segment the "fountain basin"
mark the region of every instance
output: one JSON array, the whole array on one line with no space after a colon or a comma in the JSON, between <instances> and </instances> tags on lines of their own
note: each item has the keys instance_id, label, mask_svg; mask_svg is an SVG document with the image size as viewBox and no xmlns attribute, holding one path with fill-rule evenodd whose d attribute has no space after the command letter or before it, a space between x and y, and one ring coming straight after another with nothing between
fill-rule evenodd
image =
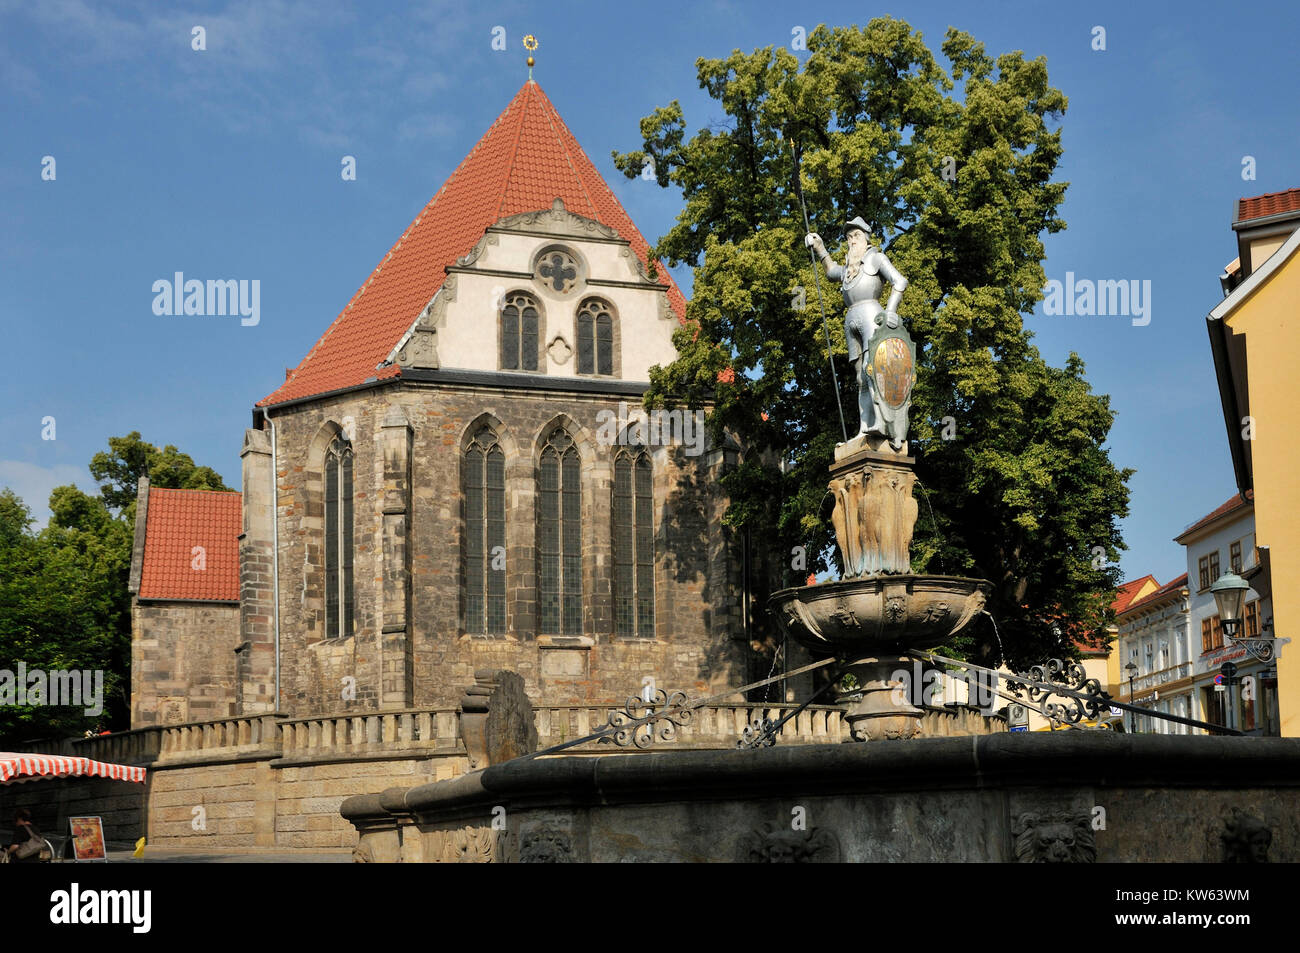
<instances>
[{"instance_id":1,"label":"fountain basin","mask_svg":"<svg viewBox=\"0 0 1300 953\"><path fill-rule=\"evenodd\" d=\"M830 652L842 658L900 652L910 648L932 648L961 631L983 608L993 588L986 580L959 577L901 574L863 577L811 586L783 589L773 594L767 602L784 633L807 647L820 652Z\"/></svg>"}]
</instances>

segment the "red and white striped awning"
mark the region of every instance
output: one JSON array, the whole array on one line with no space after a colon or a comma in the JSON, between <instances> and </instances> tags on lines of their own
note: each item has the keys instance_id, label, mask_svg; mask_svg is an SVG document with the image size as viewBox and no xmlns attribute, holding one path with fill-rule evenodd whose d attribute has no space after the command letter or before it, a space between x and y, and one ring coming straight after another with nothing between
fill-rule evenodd
<instances>
[{"instance_id":1,"label":"red and white striped awning","mask_svg":"<svg viewBox=\"0 0 1300 953\"><path fill-rule=\"evenodd\" d=\"M6 785L47 778L78 777L99 777L131 782L144 783L146 768L94 761L88 758L24 753L0 752L0 784Z\"/></svg>"}]
</instances>

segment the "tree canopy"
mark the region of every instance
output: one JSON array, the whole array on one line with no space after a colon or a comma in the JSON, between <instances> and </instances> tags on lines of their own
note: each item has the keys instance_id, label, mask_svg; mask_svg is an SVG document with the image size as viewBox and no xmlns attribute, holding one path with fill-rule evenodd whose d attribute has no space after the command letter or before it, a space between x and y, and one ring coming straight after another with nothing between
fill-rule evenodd
<instances>
[{"instance_id":1,"label":"tree canopy","mask_svg":"<svg viewBox=\"0 0 1300 953\"><path fill-rule=\"evenodd\" d=\"M994 57L966 33L949 28L941 47L946 69L906 22L880 17L863 28L820 26L808 36L806 59L773 47L696 62L699 83L726 115L690 135L678 100L641 120L642 148L613 156L627 177L648 175L682 192L684 208L653 254L694 268L694 285L674 364L653 369L646 405L711 404L712 434L733 433L748 452L722 482L731 500L726 522L758 531L784 554L804 545L823 570L836 562L826 486L833 447L842 437L798 185L812 225L833 249L849 219L861 215L871 227L873 239L910 282L899 308L919 347L909 436L922 492L913 551L913 571L984 577L996 586L989 606L1010 663L1023 666L1069 650L1069 640L1103 634L1123 546L1117 523L1127 512L1129 470L1115 468L1104 445L1114 417L1107 396L1092 394L1077 354L1058 369L1043 360L1022 320L1043 296L1043 235L1066 227L1057 213L1067 185L1054 180L1066 97L1048 83L1046 61L1014 52ZM847 358L840 293L820 275L832 352L850 433L856 418L856 382ZM985 658L997 655L989 631L975 631L963 650Z\"/></svg>"},{"instance_id":2,"label":"tree canopy","mask_svg":"<svg viewBox=\"0 0 1300 953\"><path fill-rule=\"evenodd\" d=\"M20 660L29 671L103 671L104 712L100 717L86 716L83 709L29 704L0 706L0 738L24 739L58 737L79 732L100 722L123 730L129 722L129 673L131 649L129 578L134 532L137 477L148 474L152 485L169 488L226 490L220 476L170 445L160 449L134 433L109 439L109 451L96 453L90 464L91 475L102 482L99 495L90 495L70 484L53 489L48 503L52 515L48 526L35 533L30 509L9 489L0 490L0 667L16 674Z\"/></svg>"}]
</instances>

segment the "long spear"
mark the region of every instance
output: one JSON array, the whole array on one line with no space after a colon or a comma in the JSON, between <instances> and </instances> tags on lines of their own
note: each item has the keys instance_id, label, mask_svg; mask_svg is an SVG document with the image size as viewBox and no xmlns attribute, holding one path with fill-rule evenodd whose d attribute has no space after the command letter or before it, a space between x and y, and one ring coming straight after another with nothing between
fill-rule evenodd
<instances>
[{"instance_id":1,"label":"long spear","mask_svg":"<svg viewBox=\"0 0 1300 953\"><path fill-rule=\"evenodd\" d=\"M847 431L836 370L833 363L832 348L825 306L820 286L817 260L811 246L808 247L827 345L827 354L830 367L843 438L847 442ZM805 223L805 233L811 233L811 227L801 183L801 149L793 138L787 135L793 162L795 178L795 187Z\"/></svg>"}]
</instances>

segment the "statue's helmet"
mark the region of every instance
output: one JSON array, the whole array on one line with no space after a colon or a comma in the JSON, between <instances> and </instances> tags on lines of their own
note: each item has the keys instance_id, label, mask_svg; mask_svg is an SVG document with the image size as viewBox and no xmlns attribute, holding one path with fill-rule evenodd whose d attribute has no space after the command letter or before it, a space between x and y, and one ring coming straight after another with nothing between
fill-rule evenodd
<instances>
[{"instance_id":1,"label":"statue's helmet","mask_svg":"<svg viewBox=\"0 0 1300 953\"><path fill-rule=\"evenodd\" d=\"M846 239L850 232L857 230L863 232L869 241L871 237L871 230L865 221L859 215L846 223L844 232Z\"/></svg>"}]
</instances>

